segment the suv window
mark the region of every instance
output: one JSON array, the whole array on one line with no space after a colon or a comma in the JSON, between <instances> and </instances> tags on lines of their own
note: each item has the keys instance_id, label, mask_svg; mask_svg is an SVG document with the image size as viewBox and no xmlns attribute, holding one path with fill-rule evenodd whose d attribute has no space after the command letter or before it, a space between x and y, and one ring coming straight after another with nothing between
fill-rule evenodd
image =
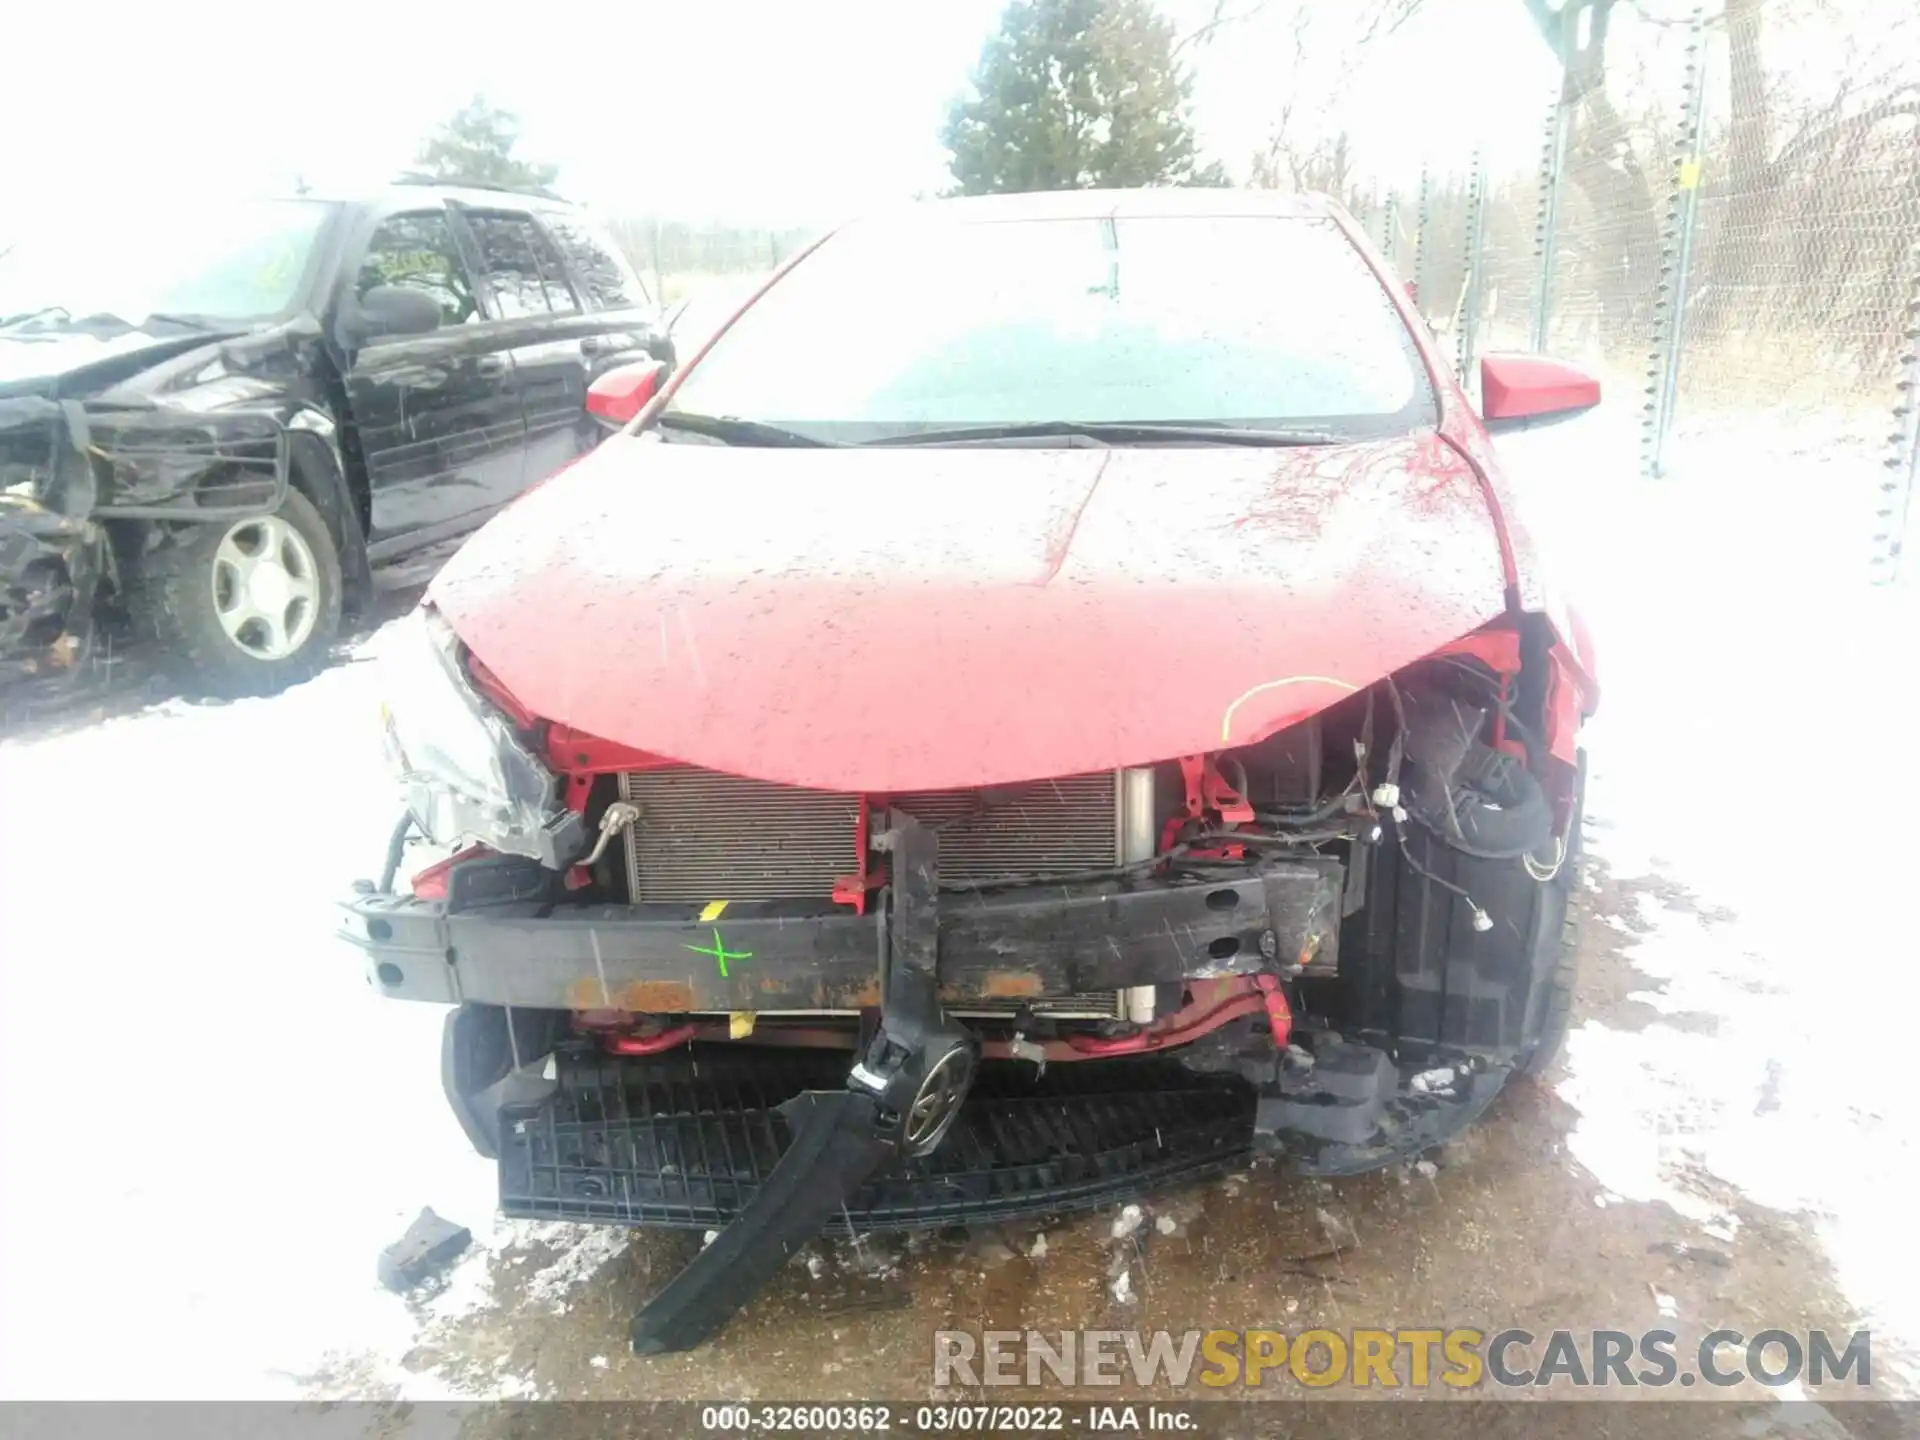
<instances>
[{"instance_id":1,"label":"suv window","mask_svg":"<svg viewBox=\"0 0 1920 1440\"><path fill-rule=\"evenodd\" d=\"M555 314L575 313L582 309L568 282L566 267L551 238L536 224L530 220L526 222L526 234L541 273L548 309Z\"/></svg>"},{"instance_id":2,"label":"suv window","mask_svg":"<svg viewBox=\"0 0 1920 1440\"><path fill-rule=\"evenodd\" d=\"M603 310L631 308L646 303L646 290L616 245L605 232L574 215L548 214L543 217L547 228L566 255L592 307Z\"/></svg>"},{"instance_id":3,"label":"suv window","mask_svg":"<svg viewBox=\"0 0 1920 1440\"><path fill-rule=\"evenodd\" d=\"M496 314L505 319L574 311L579 308L566 283L558 254L529 216L505 214L470 214L467 218L473 230L487 274L487 281Z\"/></svg>"},{"instance_id":4,"label":"suv window","mask_svg":"<svg viewBox=\"0 0 1920 1440\"><path fill-rule=\"evenodd\" d=\"M383 222L372 237L355 281L355 296L363 296L376 285L393 285L418 290L434 298L440 305L443 325L465 324L479 317L479 306L473 286L458 255L450 224L444 211L397 215Z\"/></svg>"}]
</instances>

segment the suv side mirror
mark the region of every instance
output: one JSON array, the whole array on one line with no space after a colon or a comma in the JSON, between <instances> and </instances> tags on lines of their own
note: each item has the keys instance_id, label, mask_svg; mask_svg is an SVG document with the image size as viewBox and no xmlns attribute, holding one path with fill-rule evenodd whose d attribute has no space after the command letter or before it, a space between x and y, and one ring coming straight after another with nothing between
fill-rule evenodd
<instances>
[{"instance_id":1,"label":"suv side mirror","mask_svg":"<svg viewBox=\"0 0 1920 1440\"><path fill-rule=\"evenodd\" d=\"M403 286L384 284L373 286L358 298L352 325L356 338L363 340L386 337L425 334L440 327L442 316L440 303L423 291Z\"/></svg>"},{"instance_id":2,"label":"suv side mirror","mask_svg":"<svg viewBox=\"0 0 1920 1440\"><path fill-rule=\"evenodd\" d=\"M1484 356L1481 365L1482 420L1493 435L1531 429L1577 417L1601 403L1600 381L1578 367L1540 356L1509 354Z\"/></svg>"}]
</instances>

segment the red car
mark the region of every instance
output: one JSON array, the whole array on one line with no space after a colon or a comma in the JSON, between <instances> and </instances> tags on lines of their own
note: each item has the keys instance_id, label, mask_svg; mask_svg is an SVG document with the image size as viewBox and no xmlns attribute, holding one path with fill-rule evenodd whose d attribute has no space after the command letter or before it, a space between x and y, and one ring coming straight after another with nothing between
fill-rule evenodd
<instances>
[{"instance_id":1,"label":"red car","mask_svg":"<svg viewBox=\"0 0 1920 1440\"><path fill-rule=\"evenodd\" d=\"M697 1344L813 1233L945 1225L1096 1206L1278 1152L1306 1171L1347 1174L1418 1154L1481 1114L1510 1075L1544 1066L1564 1034L1573 975L1561 933L1577 871L1582 722L1598 699L1585 633L1544 576L1488 433L1581 413L1600 399L1593 379L1544 359L1486 357L1477 415L1396 278L1343 211L1321 199L1181 189L937 201L846 226L794 260L664 385L643 365L600 387L634 422L491 522L449 564L393 643L389 736L410 797L382 878L347 901L345 929L382 995L451 1004L443 1062L448 1099L477 1148L499 1159L502 1207L517 1217L724 1229L633 1322L639 1350ZM408 830L461 850L394 888Z\"/></svg>"}]
</instances>

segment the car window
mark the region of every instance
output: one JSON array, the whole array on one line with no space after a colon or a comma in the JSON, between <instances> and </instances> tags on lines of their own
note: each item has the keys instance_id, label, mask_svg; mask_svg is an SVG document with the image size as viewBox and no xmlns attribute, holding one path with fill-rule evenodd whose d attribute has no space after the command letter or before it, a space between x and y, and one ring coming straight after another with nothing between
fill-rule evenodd
<instances>
[{"instance_id":1,"label":"car window","mask_svg":"<svg viewBox=\"0 0 1920 1440\"><path fill-rule=\"evenodd\" d=\"M1222 423L1259 428L1312 428L1355 440L1404 433L1436 422L1436 404L1415 344L1378 277L1335 223L1311 216L1186 216L968 221L937 215L855 224L826 242L751 305L684 379L673 404L687 411L769 422L826 438L860 440L946 427L1043 422Z\"/></svg>"},{"instance_id":2,"label":"car window","mask_svg":"<svg viewBox=\"0 0 1920 1440\"><path fill-rule=\"evenodd\" d=\"M391 285L418 290L432 297L440 305L443 325L465 324L480 318L480 309L473 285L457 250L448 218L444 210L394 216L383 222L372 237L355 281L355 295L362 296L375 285Z\"/></svg>"},{"instance_id":3,"label":"car window","mask_svg":"<svg viewBox=\"0 0 1920 1440\"><path fill-rule=\"evenodd\" d=\"M547 314L552 307L532 242L537 233L530 218L524 215L470 214L466 217L477 241L495 314L504 319ZM576 309L569 296L559 307L564 310Z\"/></svg>"},{"instance_id":4,"label":"car window","mask_svg":"<svg viewBox=\"0 0 1920 1440\"><path fill-rule=\"evenodd\" d=\"M574 313L582 309L568 281L564 262L554 244L545 231L529 220L526 226L526 234L540 272L548 310L556 314Z\"/></svg>"},{"instance_id":5,"label":"car window","mask_svg":"<svg viewBox=\"0 0 1920 1440\"><path fill-rule=\"evenodd\" d=\"M565 253L592 306L603 310L635 307L646 303L646 290L616 245L602 230L572 215L549 214L543 217L546 227Z\"/></svg>"}]
</instances>

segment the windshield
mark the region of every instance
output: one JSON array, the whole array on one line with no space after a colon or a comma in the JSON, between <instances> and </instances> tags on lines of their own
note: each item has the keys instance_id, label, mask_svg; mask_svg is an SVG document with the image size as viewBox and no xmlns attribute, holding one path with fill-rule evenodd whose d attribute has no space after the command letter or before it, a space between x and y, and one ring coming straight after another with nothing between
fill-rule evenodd
<instances>
[{"instance_id":1,"label":"windshield","mask_svg":"<svg viewBox=\"0 0 1920 1440\"><path fill-rule=\"evenodd\" d=\"M1348 440L1402 434L1435 421L1433 396L1410 336L1377 278L1334 222L1318 218L1216 216L959 221L938 216L856 225L829 240L769 290L686 376L671 409L772 424L805 436L842 441L879 440L928 430L1047 422L1216 424L1258 429L1323 431Z\"/></svg>"},{"instance_id":2,"label":"windshield","mask_svg":"<svg viewBox=\"0 0 1920 1440\"><path fill-rule=\"evenodd\" d=\"M60 328L93 320L138 325L155 313L215 325L242 323L281 315L293 306L323 225L336 207L332 203L306 200L260 200L196 204L173 215L123 214L116 222L96 216L24 236L0 260L0 324L11 322L16 329Z\"/></svg>"}]
</instances>

